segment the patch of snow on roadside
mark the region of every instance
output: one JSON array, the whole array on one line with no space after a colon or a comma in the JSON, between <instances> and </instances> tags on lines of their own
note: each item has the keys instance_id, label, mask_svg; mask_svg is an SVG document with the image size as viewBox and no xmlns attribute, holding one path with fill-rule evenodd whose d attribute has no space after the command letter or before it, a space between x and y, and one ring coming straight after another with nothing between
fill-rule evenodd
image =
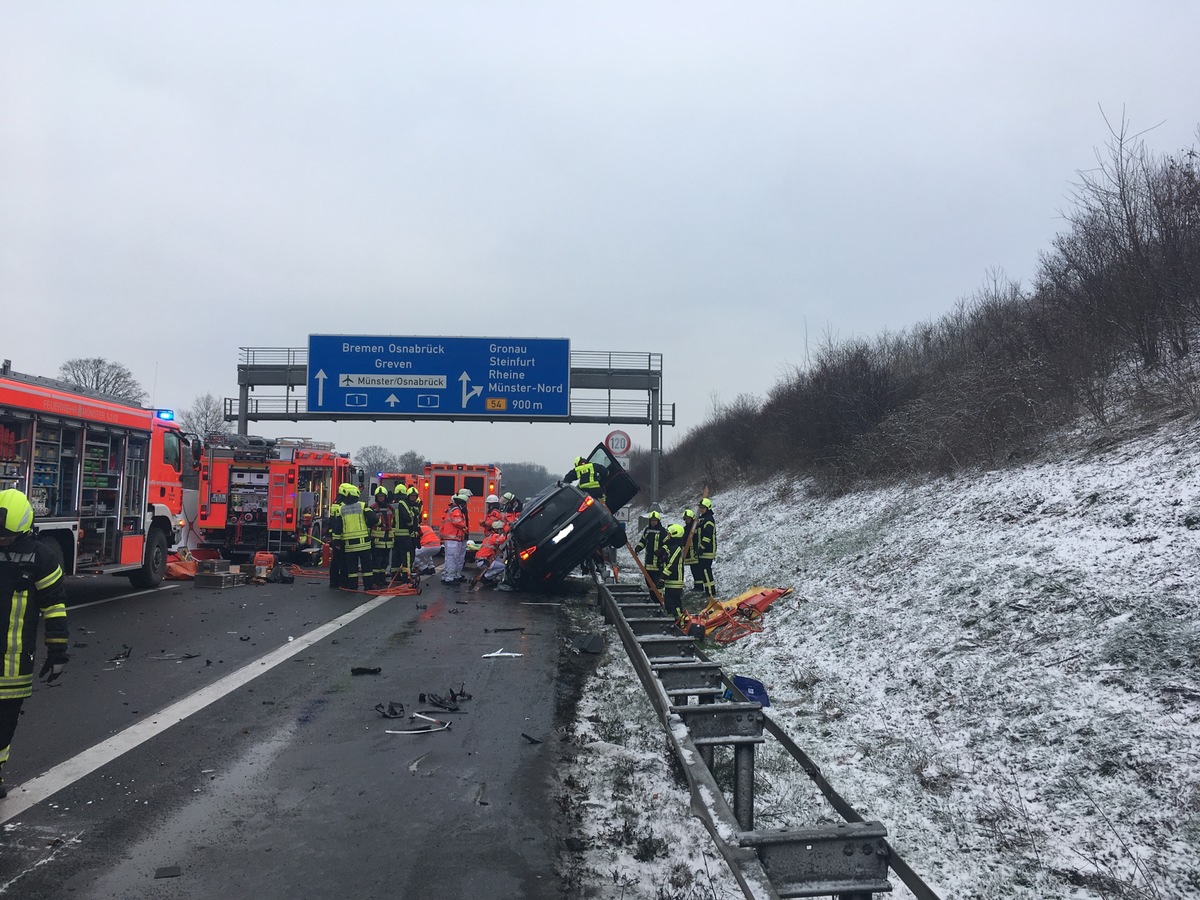
<instances>
[{"instance_id":1,"label":"patch of snow on roadside","mask_svg":"<svg viewBox=\"0 0 1200 900\"><path fill-rule=\"evenodd\" d=\"M764 630L727 647L705 648L728 672L762 680L772 701L770 714L814 760L839 792L865 817L885 823L892 846L942 897L1016 900L1196 897L1200 890L1200 428L1187 421L1100 452L916 485L893 485L826 499L787 479L733 489L712 496L718 527L718 595L728 598L756 585L794 588L763 619ZM581 755L573 771L610 809L590 833L591 868L626 886L594 897L738 897L736 883L707 875L723 865L690 810L685 786L670 775L665 738L615 640L601 669L585 690L575 740L606 740L635 751L639 764L613 768ZM756 827L773 828L841 821L775 742L767 741L757 756ZM681 871L704 873L706 880L664 891ZM893 875L894 898L911 897Z\"/></svg>"}]
</instances>

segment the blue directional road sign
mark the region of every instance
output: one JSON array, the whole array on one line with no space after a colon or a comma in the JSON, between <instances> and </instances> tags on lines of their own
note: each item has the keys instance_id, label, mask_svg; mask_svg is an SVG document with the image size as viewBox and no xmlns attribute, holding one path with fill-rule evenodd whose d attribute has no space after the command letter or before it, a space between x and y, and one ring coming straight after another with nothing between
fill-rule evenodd
<instances>
[{"instance_id":1,"label":"blue directional road sign","mask_svg":"<svg viewBox=\"0 0 1200 900\"><path fill-rule=\"evenodd\" d=\"M307 405L309 412L344 413L348 415L392 415L408 417L566 418L569 413L570 352L568 339L518 338L309 335Z\"/></svg>"}]
</instances>

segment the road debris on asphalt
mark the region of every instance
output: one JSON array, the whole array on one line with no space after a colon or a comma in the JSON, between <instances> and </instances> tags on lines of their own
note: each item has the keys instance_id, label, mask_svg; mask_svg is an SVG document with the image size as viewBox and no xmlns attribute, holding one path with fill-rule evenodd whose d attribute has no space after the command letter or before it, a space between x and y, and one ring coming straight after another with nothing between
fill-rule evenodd
<instances>
[{"instance_id":1,"label":"road debris on asphalt","mask_svg":"<svg viewBox=\"0 0 1200 900\"><path fill-rule=\"evenodd\" d=\"M403 703L396 701L389 701L386 705L381 702L373 708L386 718L404 718L405 713Z\"/></svg>"},{"instance_id":2,"label":"road debris on asphalt","mask_svg":"<svg viewBox=\"0 0 1200 900\"><path fill-rule=\"evenodd\" d=\"M418 713L414 713L409 718L410 722L417 719L422 720L430 724L404 730L384 730L388 734L413 734L430 733L449 729L452 724L448 721L441 720Z\"/></svg>"}]
</instances>

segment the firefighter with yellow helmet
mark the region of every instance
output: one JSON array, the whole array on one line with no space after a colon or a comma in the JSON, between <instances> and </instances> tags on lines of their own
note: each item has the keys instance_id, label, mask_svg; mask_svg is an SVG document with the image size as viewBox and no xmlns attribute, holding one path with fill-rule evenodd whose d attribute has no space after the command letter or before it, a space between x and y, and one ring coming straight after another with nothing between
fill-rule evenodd
<instances>
[{"instance_id":1,"label":"firefighter with yellow helmet","mask_svg":"<svg viewBox=\"0 0 1200 900\"><path fill-rule=\"evenodd\" d=\"M635 547L635 552L644 554L644 566L647 575L656 587L662 588L661 564L662 560L661 556L667 536L667 532L662 523L660 511L651 509L647 516L647 523Z\"/></svg>"},{"instance_id":2,"label":"firefighter with yellow helmet","mask_svg":"<svg viewBox=\"0 0 1200 900\"><path fill-rule=\"evenodd\" d=\"M370 528L372 568L369 586L373 588L382 588L387 586L390 567L396 536L396 519L394 510L391 504L391 494L385 486L378 485L374 493L374 505L372 510L375 514L375 522Z\"/></svg>"},{"instance_id":3,"label":"firefighter with yellow helmet","mask_svg":"<svg viewBox=\"0 0 1200 900\"><path fill-rule=\"evenodd\" d=\"M393 496L396 521L396 537L392 560L392 567L401 573L402 577L408 579L413 575L413 561L415 546L415 537L420 523L412 503L416 491L401 481L395 485Z\"/></svg>"},{"instance_id":4,"label":"firefighter with yellow helmet","mask_svg":"<svg viewBox=\"0 0 1200 900\"><path fill-rule=\"evenodd\" d=\"M672 524L667 527L666 541L663 546L661 567L664 603L667 610L679 621L685 614L683 603L684 580L683 569L685 530L681 524Z\"/></svg>"},{"instance_id":5,"label":"firefighter with yellow helmet","mask_svg":"<svg viewBox=\"0 0 1200 900\"><path fill-rule=\"evenodd\" d=\"M374 511L365 507L361 500L361 492L356 485L345 481L338 489L340 514L331 519L331 534L335 542L341 542L342 568L340 582L336 586L355 590L359 588L360 572L366 589L373 587L370 532L376 520Z\"/></svg>"},{"instance_id":6,"label":"firefighter with yellow helmet","mask_svg":"<svg viewBox=\"0 0 1200 900\"><path fill-rule=\"evenodd\" d=\"M708 599L714 599L716 595L713 567L717 549L716 528L711 499L705 497L700 502L700 514L696 522L693 543L695 551L696 562L692 567L695 591L704 593Z\"/></svg>"},{"instance_id":7,"label":"firefighter with yellow helmet","mask_svg":"<svg viewBox=\"0 0 1200 900\"><path fill-rule=\"evenodd\" d=\"M573 469L564 476L562 482L567 483L576 482L578 487L585 493L603 502L604 498L604 491L603 486L608 474L607 470L603 465L597 464L581 456L576 456Z\"/></svg>"},{"instance_id":8,"label":"firefighter with yellow helmet","mask_svg":"<svg viewBox=\"0 0 1200 900\"><path fill-rule=\"evenodd\" d=\"M4 669L0 673L0 798L7 795L2 776L24 700L32 695L34 656L39 619L43 620L46 658L38 676L51 683L62 675L69 660L67 652L68 632L65 601L66 597L60 549L52 542L35 538L32 531L34 512L26 495L17 489L0 490L0 612L6 625L5 643L0 659Z\"/></svg>"}]
</instances>

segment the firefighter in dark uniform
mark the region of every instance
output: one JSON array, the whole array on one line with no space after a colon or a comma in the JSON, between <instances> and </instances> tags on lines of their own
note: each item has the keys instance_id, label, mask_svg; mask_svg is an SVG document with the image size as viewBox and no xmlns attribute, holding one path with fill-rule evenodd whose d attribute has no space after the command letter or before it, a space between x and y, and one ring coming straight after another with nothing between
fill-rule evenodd
<instances>
[{"instance_id":1,"label":"firefighter in dark uniform","mask_svg":"<svg viewBox=\"0 0 1200 900\"><path fill-rule=\"evenodd\" d=\"M683 513L683 524L685 538L683 564L688 567L692 575L693 583L692 591L701 591L703 587L703 577L697 550L698 528L693 508L684 508Z\"/></svg>"},{"instance_id":2,"label":"firefighter in dark uniform","mask_svg":"<svg viewBox=\"0 0 1200 900\"><path fill-rule=\"evenodd\" d=\"M380 486L375 489L374 498L375 504L373 510L377 519L371 527L372 565L370 587L377 589L387 586L389 570L395 539L395 515L390 503L390 494L386 487Z\"/></svg>"},{"instance_id":3,"label":"firefighter in dark uniform","mask_svg":"<svg viewBox=\"0 0 1200 900\"><path fill-rule=\"evenodd\" d=\"M413 519L412 530L413 528L414 551L420 535L418 530L422 524L426 524L424 516L423 504L423 500L419 491L416 486L409 486L407 497L409 506L412 511Z\"/></svg>"},{"instance_id":4,"label":"firefighter in dark uniform","mask_svg":"<svg viewBox=\"0 0 1200 900\"><path fill-rule=\"evenodd\" d=\"M335 531L335 524L339 523L340 519L342 504L350 499L350 490L352 486L347 482L339 486L335 502L331 503L325 529L330 549L329 578L329 588L340 589L345 579L345 565L342 539ZM340 533L340 524L336 531Z\"/></svg>"},{"instance_id":5,"label":"firefighter in dark uniform","mask_svg":"<svg viewBox=\"0 0 1200 900\"><path fill-rule=\"evenodd\" d=\"M692 568L695 588L702 589L708 599L714 599L716 595L713 568L716 552L716 532L711 500L707 497L701 500L701 511L696 526L693 542L695 547L697 562Z\"/></svg>"},{"instance_id":6,"label":"firefighter in dark uniform","mask_svg":"<svg viewBox=\"0 0 1200 900\"><path fill-rule=\"evenodd\" d=\"M594 463L581 456L576 456L573 469L564 476L562 482L567 483L578 482L578 487L585 493L602 502L604 501L603 484L607 475L606 467Z\"/></svg>"},{"instance_id":7,"label":"firefighter in dark uniform","mask_svg":"<svg viewBox=\"0 0 1200 900\"><path fill-rule=\"evenodd\" d=\"M661 564L660 553L667 535L661 521L661 514L656 510L651 510L647 517L647 526L643 531L635 548L636 553L643 553L644 567L655 587L661 589L662 585Z\"/></svg>"},{"instance_id":8,"label":"firefighter in dark uniform","mask_svg":"<svg viewBox=\"0 0 1200 900\"><path fill-rule=\"evenodd\" d=\"M357 485L346 483L339 490L339 495L343 496L340 514L331 524L331 532L335 539L341 539L344 566L340 587L358 590L360 573L365 588L370 589L372 585L371 541L370 532L376 518L374 511L363 505Z\"/></svg>"},{"instance_id":9,"label":"firefighter in dark uniform","mask_svg":"<svg viewBox=\"0 0 1200 900\"><path fill-rule=\"evenodd\" d=\"M678 621L685 615L682 598L684 589L683 566L685 531L682 525L672 524L666 528L667 535L660 556L665 609Z\"/></svg>"},{"instance_id":10,"label":"firefighter in dark uniform","mask_svg":"<svg viewBox=\"0 0 1200 900\"><path fill-rule=\"evenodd\" d=\"M60 550L54 542L35 538L32 533L34 514L27 496L17 489L0 490L0 610L6 629L4 647L0 654L3 669L0 673L0 798L8 795L3 780L3 768L9 757L11 743L25 699L32 695L34 656L39 618L43 620L46 658L38 676L51 683L62 675L69 660L67 652L68 632L65 601L66 597Z\"/></svg>"},{"instance_id":11,"label":"firefighter in dark uniform","mask_svg":"<svg viewBox=\"0 0 1200 900\"><path fill-rule=\"evenodd\" d=\"M393 496L394 502L396 535L392 566L400 572L402 579L411 580L413 573L413 561L416 536L420 521L415 517L412 501L417 492L400 481L395 487Z\"/></svg>"}]
</instances>

